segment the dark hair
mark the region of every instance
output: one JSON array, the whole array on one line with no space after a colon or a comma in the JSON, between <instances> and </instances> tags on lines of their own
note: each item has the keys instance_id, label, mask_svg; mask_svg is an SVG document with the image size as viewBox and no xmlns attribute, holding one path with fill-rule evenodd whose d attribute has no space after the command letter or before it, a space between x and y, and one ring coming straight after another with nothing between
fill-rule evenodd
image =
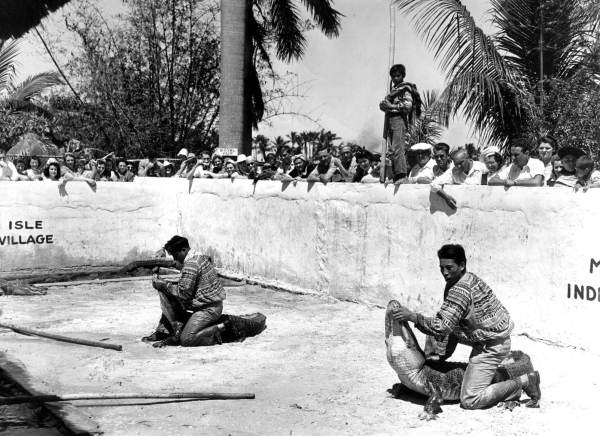
<instances>
[{"instance_id":1,"label":"dark hair","mask_svg":"<svg viewBox=\"0 0 600 436\"><path fill-rule=\"evenodd\" d=\"M31 166L31 162L32 160L36 160L38 163L38 168L41 167L41 162L40 158L34 155L29 158L29 169Z\"/></svg>"},{"instance_id":2,"label":"dark hair","mask_svg":"<svg viewBox=\"0 0 600 436\"><path fill-rule=\"evenodd\" d=\"M457 264L464 263L466 266L466 257L464 249L461 245L457 244L446 244L439 249L437 253L439 259L450 259L454 260Z\"/></svg>"},{"instance_id":3,"label":"dark hair","mask_svg":"<svg viewBox=\"0 0 600 436\"><path fill-rule=\"evenodd\" d=\"M53 163L55 162L51 163L45 168L43 172L46 177L49 178L50 178L49 169L51 166L55 166L57 170L57 178L58 180L61 176L61 174L60 165L57 163Z\"/></svg>"},{"instance_id":4,"label":"dark hair","mask_svg":"<svg viewBox=\"0 0 600 436\"><path fill-rule=\"evenodd\" d=\"M497 164L502 165L504 160L501 154L499 153L494 153L490 155L493 157Z\"/></svg>"},{"instance_id":5,"label":"dark hair","mask_svg":"<svg viewBox=\"0 0 600 436\"><path fill-rule=\"evenodd\" d=\"M523 138L521 139L517 139L512 142L510 146L513 147L517 147L521 148L522 152L529 152L531 149L531 144L529 140Z\"/></svg>"},{"instance_id":6,"label":"dark hair","mask_svg":"<svg viewBox=\"0 0 600 436\"><path fill-rule=\"evenodd\" d=\"M441 142L434 145L434 149L435 151L439 151L442 150L446 152L446 154L449 154L450 148L450 147L448 144Z\"/></svg>"},{"instance_id":7,"label":"dark hair","mask_svg":"<svg viewBox=\"0 0 600 436\"><path fill-rule=\"evenodd\" d=\"M396 73L400 73L405 76L406 74L406 69L404 65L400 64L396 64L392 66L389 71L389 75L392 76Z\"/></svg>"},{"instance_id":8,"label":"dark hair","mask_svg":"<svg viewBox=\"0 0 600 436\"><path fill-rule=\"evenodd\" d=\"M190 248L190 246L187 238L179 236L180 235L175 235L164 245L164 249L170 254L175 253L185 248Z\"/></svg>"},{"instance_id":9,"label":"dark hair","mask_svg":"<svg viewBox=\"0 0 600 436\"><path fill-rule=\"evenodd\" d=\"M589 156L585 155L579 157L576 161L575 167L578 169L593 169L594 167L594 162Z\"/></svg>"},{"instance_id":10,"label":"dark hair","mask_svg":"<svg viewBox=\"0 0 600 436\"><path fill-rule=\"evenodd\" d=\"M538 146L542 144L543 143L547 143L551 145L555 151L557 150L558 146L556 139L549 135L547 135L540 138L539 137L537 144Z\"/></svg>"},{"instance_id":11,"label":"dark hair","mask_svg":"<svg viewBox=\"0 0 600 436\"><path fill-rule=\"evenodd\" d=\"M120 158L116 160L116 165L118 168L119 163L124 162L126 166L128 163L128 161L124 158Z\"/></svg>"},{"instance_id":12,"label":"dark hair","mask_svg":"<svg viewBox=\"0 0 600 436\"><path fill-rule=\"evenodd\" d=\"M363 159L367 159L370 161L374 160L373 159L373 154L369 151L365 149L361 149L355 153L355 157L356 161Z\"/></svg>"}]
</instances>

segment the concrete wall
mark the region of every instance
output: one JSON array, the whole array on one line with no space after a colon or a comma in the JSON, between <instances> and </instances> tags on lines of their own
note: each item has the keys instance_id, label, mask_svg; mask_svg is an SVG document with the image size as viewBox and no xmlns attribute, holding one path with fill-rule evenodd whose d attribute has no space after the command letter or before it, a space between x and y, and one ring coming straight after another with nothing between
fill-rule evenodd
<instances>
[{"instance_id":1,"label":"concrete wall","mask_svg":"<svg viewBox=\"0 0 600 436\"><path fill-rule=\"evenodd\" d=\"M438 269L436 250L446 242L462 243L467 250L468 268L490 284L513 315L519 332L585 348L600 348L595 339L595 321L600 309L600 269L590 272L590 259L600 260L599 237L600 190L574 194L569 189L549 188L451 187L447 190L458 199L459 211L451 212L427 186L401 186L322 184L260 182L255 186L248 180L196 180L190 188L187 180L147 179L128 184L100 182L95 193L84 183L69 183L61 196L55 183L0 183L0 272L67 266L119 264L151 254L175 233L186 235L194 246L213 255L218 266L252 276L260 276L349 300L385 305L390 297L401 299L411 307L432 313L441 302L444 283ZM575 299L575 286L584 287L585 297ZM29 229L15 229L16 221L27 221ZM38 237L39 244L31 242L38 235L52 235L51 242Z\"/></svg>"}]
</instances>

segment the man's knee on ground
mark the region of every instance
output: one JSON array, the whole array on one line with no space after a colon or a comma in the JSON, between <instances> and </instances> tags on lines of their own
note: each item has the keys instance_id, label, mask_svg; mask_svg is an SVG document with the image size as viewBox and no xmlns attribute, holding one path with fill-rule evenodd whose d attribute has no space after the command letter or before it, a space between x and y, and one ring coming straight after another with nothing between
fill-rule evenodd
<instances>
[{"instance_id":1,"label":"man's knee on ground","mask_svg":"<svg viewBox=\"0 0 600 436\"><path fill-rule=\"evenodd\" d=\"M475 410L480 408L479 406L479 402L478 398L470 396L461 396L460 401L461 406L463 409L470 410Z\"/></svg>"},{"instance_id":2,"label":"man's knee on ground","mask_svg":"<svg viewBox=\"0 0 600 436\"><path fill-rule=\"evenodd\" d=\"M180 343L182 347L189 347L193 346L192 339L193 338L183 337L183 335L180 339Z\"/></svg>"}]
</instances>

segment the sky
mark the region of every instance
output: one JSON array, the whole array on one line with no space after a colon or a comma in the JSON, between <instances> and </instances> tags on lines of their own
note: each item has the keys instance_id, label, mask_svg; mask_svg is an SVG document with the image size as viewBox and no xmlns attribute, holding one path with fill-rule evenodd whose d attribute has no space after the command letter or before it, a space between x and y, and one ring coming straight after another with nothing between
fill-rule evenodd
<instances>
[{"instance_id":1,"label":"sky","mask_svg":"<svg viewBox=\"0 0 600 436\"><path fill-rule=\"evenodd\" d=\"M390 0L334 0L334 7L344 14L339 38L328 39L317 30L308 31L306 53L302 60L289 64L276 63L275 68L280 73L291 72L296 73L302 98L292 100L287 109L292 112L303 113L319 121L318 125L304 117L282 116L260 124L258 133L271 137L288 135L290 131L317 130L321 128L335 132L346 141L353 141L373 149L379 148L381 141L383 115L377 107L387 90L390 40ZM429 89L441 90L444 86L444 77L430 52L418 37L407 17L397 13L396 20L394 63L404 63L407 69L406 80L415 83L421 91ZM19 71L21 78L37 72L53 69L51 62L37 39L30 35L24 39ZM454 147L469 142L477 142L462 119L453 120L441 139ZM467 7L479 25L489 32L491 26L487 21L486 12L490 7L489 0L464 0L463 4ZM121 0L100 0L96 3L104 10L114 12L120 8ZM47 27L61 20L60 13L45 22Z\"/></svg>"}]
</instances>

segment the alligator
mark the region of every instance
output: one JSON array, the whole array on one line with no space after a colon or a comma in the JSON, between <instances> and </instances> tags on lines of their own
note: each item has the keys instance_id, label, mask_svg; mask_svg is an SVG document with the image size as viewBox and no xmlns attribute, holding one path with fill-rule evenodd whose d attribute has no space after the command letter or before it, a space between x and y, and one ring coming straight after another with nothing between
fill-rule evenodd
<instances>
[{"instance_id":1,"label":"alligator","mask_svg":"<svg viewBox=\"0 0 600 436\"><path fill-rule=\"evenodd\" d=\"M392 299L388 304L385 316L385 337L387 360L391 366L396 372L403 387L428 397L423 412L418 416L425 420L435 419L437 415L442 412L441 406L444 401L455 402L460 400L461 386L467 363L461 362L450 362L428 361L408 323L396 321L392 316L392 312L402 305L397 301ZM521 351L511 351L511 355L500 365L493 382L515 378L522 374L533 371L529 357ZM520 402L511 401L500 404L510 410L520 405ZM539 407L537 399L532 399L525 405L529 407ZM506 370L511 365L518 368L516 372ZM528 364L514 365L518 362Z\"/></svg>"},{"instance_id":2,"label":"alligator","mask_svg":"<svg viewBox=\"0 0 600 436\"><path fill-rule=\"evenodd\" d=\"M33 286L30 280L6 280L0 279L0 296L3 295L28 296L26 295L43 295L47 293L47 289L41 286Z\"/></svg>"}]
</instances>

